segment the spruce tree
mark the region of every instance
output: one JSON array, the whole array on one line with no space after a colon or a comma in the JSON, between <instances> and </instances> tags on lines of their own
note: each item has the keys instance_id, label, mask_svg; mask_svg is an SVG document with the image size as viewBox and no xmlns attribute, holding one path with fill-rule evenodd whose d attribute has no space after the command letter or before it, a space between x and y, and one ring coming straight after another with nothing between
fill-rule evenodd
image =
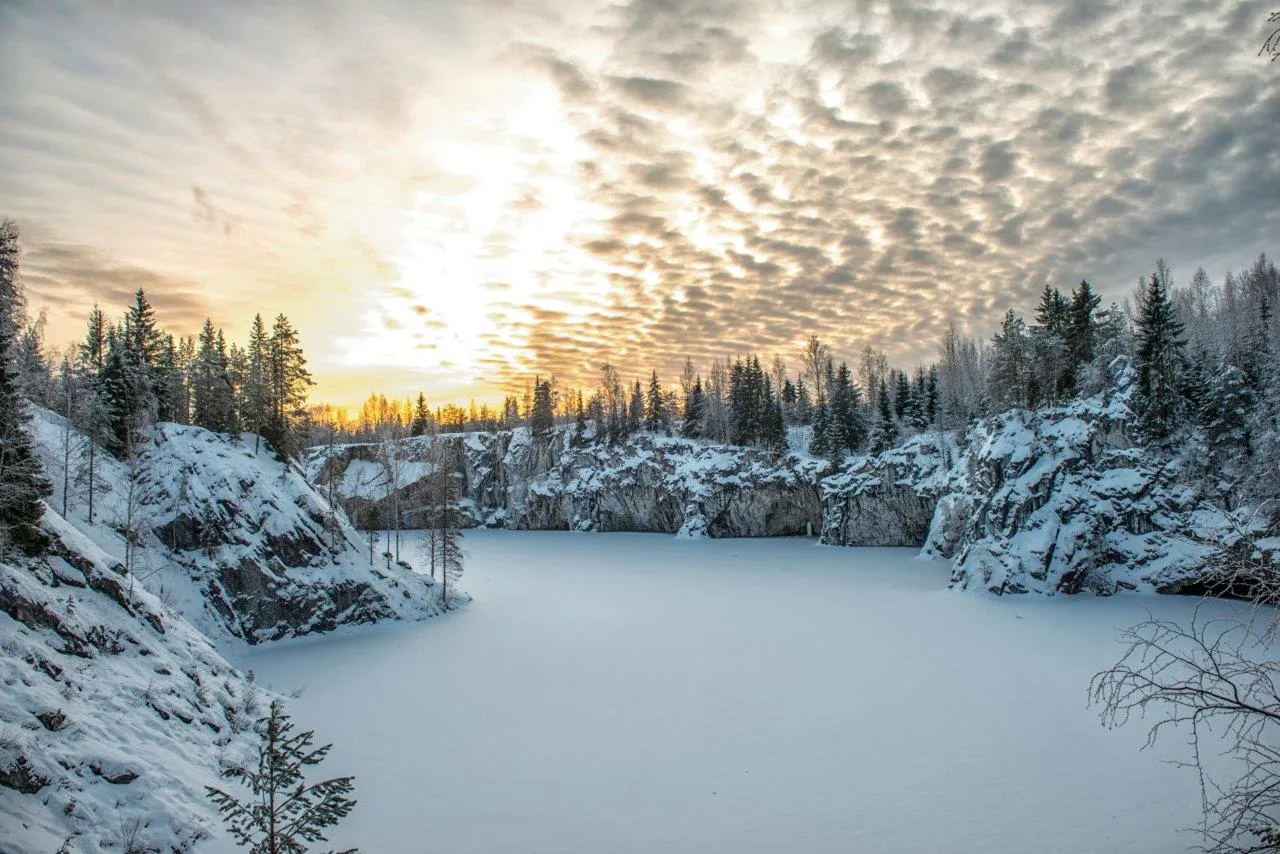
<instances>
[{"instance_id":1,"label":"spruce tree","mask_svg":"<svg viewBox=\"0 0 1280 854\"><path fill-rule=\"evenodd\" d=\"M1139 410L1141 431L1149 438L1158 440L1168 436L1175 426L1179 410L1178 378L1181 359L1183 325L1168 294L1169 285L1162 261L1151 276L1142 298L1136 323L1138 340L1137 357L1139 372L1136 400Z\"/></svg>"},{"instance_id":2,"label":"spruce tree","mask_svg":"<svg viewBox=\"0 0 1280 854\"><path fill-rule=\"evenodd\" d=\"M348 796L354 789L354 776L343 776L308 785L305 779L306 769L323 761L333 745L312 748L314 730L295 734L293 724L278 700L272 700L268 715L257 722L255 730L259 740L256 768L235 764L221 772L224 778L237 780L250 790L252 797L244 802L222 789L206 786L206 794L212 800L237 843L250 849L251 854L305 854L308 843L327 841L324 831L346 817L357 803ZM341 854L356 854L355 849L348 849Z\"/></svg>"},{"instance_id":3,"label":"spruce tree","mask_svg":"<svg viewBox=\"0 0 1280 854\"><path fill-rule=\"evenodd\" d=\"M1067 332L1068 345L1072 359L1076 365L1093 363L1096 353L1097 334L1094 313L1102 299L1092 291L1090 283L1083 279L1072 294L1070 305Z\"/></svg>"},{"instance_id":4,"label":"spruce tree","mask_svg":"<svg viewBox=\"0 0 1280 854\"><path fill-rule=\"evenodd\" d=\"M701 378L697 376L684 405L684 417L681 431L684 436L692 438L701 437L704 412L704 395Z\"/></svg>"},{"instance_id":5,"label":"spruce tree","mask_svg":"<svg viewBox=\"0 0 1280 854\"><path fill-rule=\"evenodd\" d=\"M881 382L879 386L878 402L876 419L870 435L870 449L873 454L882 452L893 447L897 439L897 435L887 383Z\"/></svg>"},{"instance_id":6,"label":"spruce tree","mask_svg":"<svg viewBox=\"0 0 1280 854\"><path fill-rule=\"evenodd\" d=\"M764 378L764 410L761 426L760 444L764 448L777 454L783 454L787 449L787 435L782 412L780 397L773 394L769 377Z\"/></svg>"},{"instance_id":7,"label":"spruce tree","mask_svg":"<svg viewBox=\"0 0 1280 854\"><path fill-rule=\"evenodd\" d=\"M645 402L645 430L652 432L668 429L668 421L665 409L660 382L655 370L651 374Z\"/></svg>"},{"instance_id":8,"label":"spruce tree","mask_svg":"<svg viewBox=\"0 0 1280 854\"><path fill-rule=\"evenodd\" d=\"M255 434L255 451L258 442L271 418L272 412L270 364L271 354L271 343L261 314L255 314L252 322L246 347L243 374L238 385L238 408L241 424L249 431Z\"/></svg>"},{"instance_id":9,"label":"spruce tree","mask_svg":"<svg viewBox=\"0 0 1280 854\"><path fill-rule=\"evenodd\" d=\"M1023 320L1011 310L1007 310L1001 328L992 338L991 362L988 380L988 394L993 411L1025 407L1029 401L1027 374L1030 345Z\"/></svg>"},{"instance_id":10,"label":"spruce tree","mask_svg":"<svg viewBox=\"0 0 1280 854\"><path fill-rule=\"evenodd\" d=\"M417 394L410 431L412 436L421 436L425 435L429 432L431 420L430 413L424 393Z\"/></svg>"},{"instance_id":11,"label":"spruce tree","mask_svg":"<svg viewBox=\"0 0 1280 854\"><path fill-rule=\"evenodd\" d=\"M436 451L434 459L435 471L432 477L432 495L433 511L431 540L433 547L431 574L434 578L438 567L441 586L440 606L447 609L451 606L450 586L460 580L464 569L464 556L461 545L463 533L458 524L459 509L456 500L453 468L447 457L445 448L442 444Z\"/></svg>"},{"instance_id":12,"label":"spruce tree","mask_svg":"<svg viewBox=\"0 0 1280 854\"><path fill-rule=\"evenodd\" d=\"M626 415L626 432L629 436L639 431L643 423L644 407L644 399L640 382L637 378L634 382Z\"/></svg>"},{"instance_id":13,"label":"spruce tree","mask_svg":"<svg viewBox=\"0 0 1280 854\"><path fill-rule=\"evenodd\" d=\"M531 434L534 438L540 439L548 436L554 427L554 418L551 381L535 377L533 400L529 423Z\"/></svg>"},{"instance_id":14,"label":"spruce tree","mask_svg":"<svg viewBox=\"0 0 1280 854\"><path fill-rule=\"evenodd\" d=\"M92 525L95 520L95 499L100 488L97 475L98 452L105 438L104 433L109 422L109 414L102 390L102 376L107 350L107 325L105 315L95 303L88 318L86 336L78 348L77 370L81 377L83 399L77 424L86 436L84 465L81 470L86 490L87 508L87 520Z\"/></svg>"},{"instance_id":15,"label":"spruce tree","mask_svg":"<svg viewBox=\"0 0 1280 854\"><path fill-rule=\"evenodd\" d=\"M19 271L19 230L12 220L0 220L0 552L12 546L29 555L41 554L50 543L40 526L43 510L41 499L50 494L51 489L44 477L28 427L30 416L27 403L21 392L12 358L15 332L20 328L23 299Z\"/></svg>"},{"instance_id":16,"label":"spruce tree","mask_svg":"<svg viewBox=\"0 0 1280 854\"><path fill-rule=\"evenodd\" d=\"M284 458L294 458L298 450L297 431L305 417L305 405L309 389L314 383L307 369L298 334L287 317L280 313L274 321L267 349L267 374L269 413L262 434L272 445L278 455Z\"/></svg>"}]
</instances>

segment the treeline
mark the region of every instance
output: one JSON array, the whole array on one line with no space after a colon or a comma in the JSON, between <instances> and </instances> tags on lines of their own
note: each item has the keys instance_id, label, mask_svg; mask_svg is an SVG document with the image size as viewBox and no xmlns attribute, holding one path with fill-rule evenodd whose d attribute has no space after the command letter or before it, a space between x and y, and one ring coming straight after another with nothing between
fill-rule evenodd
<instances>
[{"instance_id":1,"label":"treeline","mask_svg":"<svg viewBox=\"0 0 1280 854\"><path fill-rule=\"evenodd\" d=\"M245 346L229 343L224 331L206 320L198 336L177 337L161 329L145 292L139 288L132 304L113 322L96 304L89 313L85 337L56 360L44 354L42 320L29 323L21 336L16 359L20 383L31 402L61 413L110 453L122 457L128 454L135 436L157 422L189 424L224 433L252 432L269 442L278 455L295 456L305 437L307 392L313 383L295 329L285 315L278 315L268 330L260 314L253 318Z\"/></svg>"},{"instance_id":2,"label":"treeline","mask_svg":"<svg viewBox=\"0 0 1280 854\"><path fill-rule=\"evenodd\" d=\"M43 315L28 319L20 281L19 232L12 220L0 222L0 273L3 277L0 352L4 358L4 381L10 390L0 389L0 428L0 474L11 467L27 418L26 400L61 414L85 439L73 441L68 430L62 467L64 513L68 496L82 489L92 521L94 496L98 490L96 463L100 452L129 460L148 428L158 422L192 424L223 433L252 432L268 442L280 456L294 456L307 439L307 394L312 382L295 328L282 313L268 330L260 315L253 319L245 346L229 343L224 332L207 319L199 335L179 338L163 330L144 291L139 289L124 313L112 321L96 304L89 313L85 337L58 356L45 352Z\"/></svg>"},{"instance_id":3,"label":"treeline","mask_svg":"<svg viewBox=\"0 0 1280 854\"><path fill-rule=\"evenodd\" d=\"M701 372L689 360L671 388L655 373L625 381L616 366L604 364L595 388L568 388L552 377L534 377L522 397L508 396L499 411L484 406L427 408L424 395L397 405L375 396L362 409L357 424L338 425L337 432L355 441L423 433L504 429L525 425L539 435L560 424L570 430L572 442L602 441L616 443L637 432L648 431L782 451L790 447L835 460L852 453L881 451L923 431L956 429L979 417L1017 408L1032 409L1103 391L1110 381L1108 368L1118 356L1130 357L1139 375L1135 402L1144 439L1158 444L1192 426L1201 428L1209 449L1209 464L1236 470L1246 462L1262 471L1274 460L1266 479L1274 482L1280 459L1275 447L1280 396L1276 366L1280 275L1265 253L1250 267L1214 283L1201 268L1186 286L1178 286L1162 260L1126 299L1104 307L1088 280L1066 293L1046 287L1029 324L1011 309L990 341L964 336L953 323L944 333L936 361L907 370L890 366L884 352L866 346L855 360L838 359L816 336L809 339L794 371L780 355L767 360L756 353L714 362Z\"/></svg>"}]
</instances>

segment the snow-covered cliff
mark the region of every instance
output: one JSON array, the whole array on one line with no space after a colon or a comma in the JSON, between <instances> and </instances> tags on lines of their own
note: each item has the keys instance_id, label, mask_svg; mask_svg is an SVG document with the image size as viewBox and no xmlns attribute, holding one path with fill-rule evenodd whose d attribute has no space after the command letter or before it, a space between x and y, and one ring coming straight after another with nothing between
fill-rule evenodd
<instances>
[{"instance_id":1,"label":"snow-covered cliff","mask_svg":"<svg viewBox=\"0 0 1280 854\"><path fill-rule=\"evenodd\" d=\"M438 460L462 476L461 491L471 524L518 529L553 529L681 533L690 536L766 536L817 533L822 520L817 482L824 461L794 454L779 457L756 449L729 447L651 434L639 434L616 446L588 441L578 446L565 430L534 440L524 428L506 432L462 434L406 439L395 444L401 472L398 482L401 506L411 520L416 509L428 504L429 477ZM349 445L314 449L305 457L309 475L320 483L333 477L339 493L354 506L378 502L385 511L392 482L382 449L376 445Z\"/></svg>"},{"instance_id":2,"label":"snow-covered cliff","mask_svg":"<svg viewBox=\"0 0 1280 854\"><path fill-rule=\"evenodd\" d=\"M1073 593L1084 590L1107 594L1123 588L1176 592L1213 574L1208 564L1217 547L1229 539L1241 514L1228 515L1219 492L1210 493L1198 462L1205 454L1195 434L1173 449L1156 450L1135 445L1136 420L1130 405L1136 379L1128 360L1118 360L1111 368L1108 388L1093 397L1034 412L1013 411L975 423L967 430L961 454L948 472L925 547L926 551L954 558L953 587L984 588L993 592Z\"/></svg>"},{"instance_id":3,"label":"snow-covered cliff","mask_svg":"<svg viewBox=\"0 0 1280 854\"><path fill-rule=\"evenodd\" d=\"M76 457L68 521L109 554L124 561L128 532L133 532L128 564L138 581L170 602L204 633L221 644L235 639L250 643L331 630L339 626L389 619L418 619L439 613L430 579L402 568L371 564L366 547L345 517L318 494L299 468L278 461L264 443L255 449L254 437L232 438L194 427L162 423L153 428L133 462L123 462L103 454L98 459L94 522L88 523L83 467ZM58 415L37 410L34 425L39 447L56 491L49 503L60 509L65 423Z\"/></svg>"},{"instance_id":4,"label":"snow-covered cliff","mask_svg":"<svg viewBox=\"0 0 1280 854\"><path fill-rule=\"evenodd\" d=\"M1136 444L1136 420L1130 405L1136 376L1127 359L1114 362L1098 395L1034 412L1014 411L973 422L958 433L927 432L883 453L850 457L836 465L798 453L778 457L755 450L641 433L616 447L587 440L575 445L568 430L534 441L525 430L403 439L392 451L399 460L401 506L411 511L428 503L426 486L437 455L462 477L471 524L513 528L653 531L698 536L769 536L821 532L822 541L833 545L912 546L955 561L953 587L1005 593L1110 593L1120 589L1174 591L1204 582L1213 573L1206 561L1241 521L1236 495L1205 476L1200 438L1192 432L1175 448L1151 449ZM357 504L389 504L390 486L383 445L350 445L313 449L305 459L310 475L319 480L333 479L338 495Z\"/></svg>"}]
</instances>

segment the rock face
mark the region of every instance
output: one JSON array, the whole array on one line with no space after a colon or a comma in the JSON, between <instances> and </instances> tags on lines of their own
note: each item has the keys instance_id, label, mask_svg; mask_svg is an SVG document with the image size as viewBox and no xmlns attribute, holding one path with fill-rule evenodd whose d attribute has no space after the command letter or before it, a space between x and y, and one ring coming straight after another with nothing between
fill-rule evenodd
<instances>
[{"instance_id":1,"label":"rock face","mask_svg":"<svg viewBox=\"0 0 1280 854\"><path fill-rule=\"evenodd\" d=\"M1111 388L1093 397L1039 412L1012 411L974 424L967 433L961 454L948 474L925 548L930 553L955 558L954 588L984 588L995 593L1073 593L1085 590L1107 595L1123 588L1173 592L1211 576L1206 561L1232 528L1228 515L1209 501L1198 482L1194 438L1174 454L1161 454L1134 445L1135 418L1130 406L1135 376L1127 360L1119 360L1111 367Z\"/></svg>"},{"instance_id":2,"label":"rock face","mask_svg":"<svg viewBox=\"0 0 1280 854\"><path fill-rule=\"evenodd\" d=\"M517 529L553 529L679 533L689 536L772 536L817 533L821 524L821 506L817 484L823 461L792 455L780 457L754 449L726 447L650 434L636 435L617 447L590 441L577 447L566 430L535 441L524 428L508 432L421 437L393 443L404 473L398 484L400 505L411 525L416 512L429 504L429 481L437 460L459 475L470 524ZM386 475L385 450L372 444L313 449L306 462L311 476L322 484L332 480L357 516L370 506L378 506L383 518L390 518L391 478Z\"/></svg>"},{"instance_id":3,"label":"rock face","mask_svg":"<svg viewBox=\"0 0 1280 854\"><path fill-rule=\"evenodd\" d=\"M820 531L823 542L835 545L923 547L925 554L954 559L953 587L1005 593L1111 593L1125 588L1173 592L1211 578L1205 561L1234 525L1202 487L1197 439L1191 436L1176 453L1136 446L1136 420L1129 404L1137 377L1129 361L1120 358L1109 368L1104 392L1060 407L1011 412L974 422L958 434L920 434L881 454L850 457L837 465L795 453L777 459L755 450L641 434L616 447L590 441L575 447L564 430L534 442L525 430L412 439L395 444L405 475L398 480L402 507L428 504L425 478L437 453L464 484L470 524L512 528L666 532L692 536L777 536ZM313 450L307 464L314 478L333 480L346 501L387 509L390 491L381 445L352 445Z\"/></svg>"},{"instance_id":4,"label":"rock face","mask_svg":"<svg viewBox=\"0 0 1280 854\"><path fill-rule=\"evenodd\" d=\"M174 605L203 632L220 643L240 641L252 643L331 630L339 626L391 619L418 619L439 613L431 580L381 559L372 564L366 547L344 515L319 495L299 468L276 460L265 444L255 449L253 436L235 439L191 426L157 424L132 465L102 456L97 477L109 490L98 497L94 524L88 524L81 501L74 504L71 522L119 560L126 555L125 532L134 531L128 552L133 576ZM52 413L38 412L35 429L49 469L53 470L62 434L62 421Z\"/></svg>"},{"instance_id":5,"label":"rock face","mask_svg":"<svg viewBox=\"0 0 1280 854\"><path fill-rule=\"evenodd\" d=\"M900 546L919 547L927 538L939 499L947 490L949 469L957 454L953 436L932 433L915 436L899 447L878 454L850 458L844 467L821 482L824 511L822 538L824 543L849 546Z\"/></svg>"},{"instance_id":6,"label":"rock face","mask_svg":"<svg viewBox=\"0 0 1280 854\"><path fill-rule=\"evenodd\" d=\"M202 788L217 781L219 755L238 755L248 748L250 727L266 702L255 685L227 663L198 631L123 571L124 567L51 510L43 521L54 542L53 553L43 559L0 563L0 750L0 849L18 851L188 851L218 826Z\"/></svg>"}]
</instances>

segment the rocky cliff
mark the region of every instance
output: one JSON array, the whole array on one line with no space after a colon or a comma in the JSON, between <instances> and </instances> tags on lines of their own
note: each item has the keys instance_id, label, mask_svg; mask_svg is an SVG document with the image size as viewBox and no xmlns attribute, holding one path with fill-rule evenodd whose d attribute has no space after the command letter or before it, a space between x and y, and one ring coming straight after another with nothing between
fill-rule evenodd
<instances>
[{"instance_id":1,"label":"rocky cliff","mask_svg":"<svg viewBox=\"0 0 1280 854\"><path fill-rule=\"evenodd\" d=\"M756 449L729 447L651 434L639 434L616 446L590 441L575 443L570 432L561 430L536 440L523 428L512 431L421 437L380 445L351 445L312 449L306 457L308 472L321 485L331 482L356 516L375 506L383 519L390 519L392 485L396 484L400 505L410 525L420 509L430 504L430 475L439 464L456 473L469 524L518 529L555 529L678 533L689 536L772 536L817 533L822 523L818 479L825 462L795 453L779 457Z\"/></svg>"},{"instance_id":2,"label":"rocky cliff","mask_svg":"<svg viewBox=\"0 0 1280 854\"><path fill-rule=\"evenodd\" d=\"M340 626L390 619L418 619L439 613L430 579L402 567L371 562L366 547L343 513L318 494L299 467L278 461L264 443L257 447L254 437L233 438L190 426L161 424L154 427L131 461L119 461L102 454L98 460L95 518L90 524L83 488L71 480L75 493L67 520L109 554L127 564L134 578L169 602L214 641L252 643L331 630ZM60 507L65 426L59 416L37 410L34 431L56 492L50 503Z\"/></svg>"},{"instance_id":3,"label":"rocky cliff","mask_svg":"<svg viewBox=\"0 0 1280 854\"><path fill-rule=\"evenodd\" d=\"M1206 561L1242 521L1230 488L1205 480L1199 436L1190 432L1176 447L1156 449L1136 445L1136 420L1130 404L1136 377L1130 362L1122 358L1110 367L1099 394L1035 412L1015 411L975 421L956 433L921 433L880 454L849 457L837 464L794 452L778 458L756 450L643 434L616 446L586 440L575 444L566 430L535 441L524 430L411 439L384 445L352 445L313 449L306 460L312 478L333 482L338 493L357 507L378 506L388 520L393 482L412 525L413 510L429 503L426 486L436 460L455 472L464 489L470 524L512 528L666 532L692 536L769 536L819 533L831 545L922 547L927 554L954 559L953 587L1005 593L1111 593L1124 588L1173 592L1203 583L1213 574ZM398 461L399 478L389 477L388 453Z\"/></svg>"}]
</instances>

